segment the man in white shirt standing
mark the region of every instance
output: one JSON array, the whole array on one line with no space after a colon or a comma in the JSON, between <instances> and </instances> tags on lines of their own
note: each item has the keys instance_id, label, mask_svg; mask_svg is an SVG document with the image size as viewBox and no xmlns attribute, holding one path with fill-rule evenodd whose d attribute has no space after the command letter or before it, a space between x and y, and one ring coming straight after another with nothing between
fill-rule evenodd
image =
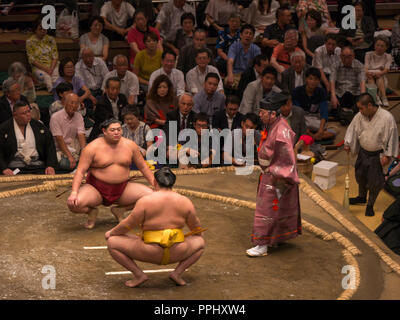
<instances>
[{"instance_id":1,"label":"man in white shirt standing","mask_svg":"<svg viewBox=\"0 0 400 320\"><path fill-rule=\"evenodd\" d=\"M105 91L107 79L114 77L118 77L121 82L120 93L124 94L127 99L129 104L134 105L137 101L137 97L139 94L139 80L135 74L128 70L128 60L126 56L120 54L115 56L113 60L114 70L110 72L105 76L102 87L102 90Z\"/></svg>"},{"instance_id":2,"label":"man in white shirt standing","mask_svg":"<svg viewBox=\"0 0 400 320\"><path fill-rule=\"evenodd\" d=\"M344 142L346 152L359 153L355 165L355 172L356 180L359 186L358 197L348 199L351 205L358 204L367 204L365 216L374 216L373 206L377 197L385 182L383 171L383 167L389 164L392 158L398 156L399 149L398 144L398 131L395 119L391 113L376 105L373 97L367 93L363 93L358 97L357 106L359 111L355 116L347 129ZM369 194L367 203L367 192Z\"/></svg>"},{"instance_id":3,"label":"man in white shirt standing","mask_svg":"<svg viewBox=\"0 0 400 320\"><path fill-rule=\"evenodd\" d=\"M327 34L325 38L325 44L319 47L315 50L314 55L312 62L312 66L318 68L321 73L321 80L323 84L324 84L329 94L331 90L331 87L329 82L329 78L331 73L331 67L336 63L340 63L340 58L341 48L337 46L337 40L335 34Z\"/></svg>"},{"instance_id":4,"label":"man in white shirt standing","mask_svg":"<svg viewBox=\"0 0 400 320\"><path fill-rule=\"evenodd\" d=\"M122 0L112 0L105 3L102 7L100 12L100 16L104 18L105 24L105 34L109 40L119 40L124 41L125 37L129 30L132 24L132 19L135 12L134 7L130 4Z\"/></svg>"},{"instance_id":5,"label":"man in white shirt standing","mask_svg":"<svg viewBox=\"0 0 400 320\"><path fill-rule=\"evenodd\" d=\"M168 76L172 83L174 87L177 97L180 97L185 91L185 85L184 76L182 72L174 67L176 60L176 54L172 51L164 51L162 55L162 67L151 74L149 81L148 91L150 91L152 85L155 79L160 75L164 74Z\"/></svg>"},{"instance_id":6,"label":"man in white shirt standing","mask_svg":"<svg viewBox=\"0 0 400 320\"><path fill-rule=\"evenodd\" d=\"M210 58L208 50L204 48L197 50L196 57L196 62L197 66L189 71L186 75L186 79L187 89L190 92L194 95L201 91L203 89L206 75L209 73L215 73L220 76L217 68L213 66L209 65L210 61ZM217 91L224 94L224 92L222 80L220 80L218 86Z\"/></svg>"},{"instance_id":7,"label":"man in white shirt standing","mask_svg":"<svg viewBox=\"0 0 400 320\"><path fill-rule=\"evenodd\" d=\"M92 93L94 97L98 96L102 94L101 88L104 77L105 78L109 71L103 59L99 57L95 57L93 52L90 48L86 47L81 51L81 59L75 66L75 71L77 76L81 78Z\"/></svg>"}]
</instances>

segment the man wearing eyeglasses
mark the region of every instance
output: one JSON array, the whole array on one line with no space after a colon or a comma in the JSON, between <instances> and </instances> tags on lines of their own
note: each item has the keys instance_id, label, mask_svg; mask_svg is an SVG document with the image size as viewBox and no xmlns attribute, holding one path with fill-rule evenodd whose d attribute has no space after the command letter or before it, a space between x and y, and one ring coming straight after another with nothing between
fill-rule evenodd
<instances>
[{"instance_id":1,"label":"man wearing eyeglasses","mask_svg":"<svg viewBox=\"0 0 400 320\"><path fill-rule=\"evenodd\" d=\"M364 67L362 63L355 59L354 48L347 46L342 48L340 56L340 62L337 62L332 68L330 77L331 91L331 108L340 110L342 108L352 109L355 114L357 112L356 101L358 96L362 93L366 92L366 88L365 84L366 79Z\"/></svg>"}]
</instances>

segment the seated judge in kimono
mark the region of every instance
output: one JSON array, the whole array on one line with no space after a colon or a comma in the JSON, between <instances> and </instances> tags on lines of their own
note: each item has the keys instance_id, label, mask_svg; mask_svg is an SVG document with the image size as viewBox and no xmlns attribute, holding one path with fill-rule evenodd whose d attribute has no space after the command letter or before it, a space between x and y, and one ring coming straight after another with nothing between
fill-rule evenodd
<instances>
[{"instance_id":1,"label":"seated judge in kimono","mask_svg":"<svg viewBox=\"0 0 400 320\"><path fill-rule=\"evenodd\" d=\"M299 200L299 192L298 188L299 180L296 167L296 162L294 150L294 144L295 134L285 119L279 115L279 109L288 102L290 95L278 93L265 100L261 100L259 115L266 129L263 131L258 152L258 158L262 171L259 182L256 201L256 206L252 236L254 247L246 251L247 255L253 257L266 256L268 252L268 247L277 245L282 242L296 237L302 233Z\"/></svg>"},{"instance_id":2,"label":"seated judge in kimono","mask_svg":"<svg viewBox=\"0 0 400 320\"><path fill-rule=\"evenodd\" d=\"M25 102L18 101L13 105L13 117L0 125L0 169L2 174L12 176L14 170L19 169L22 173L54 175L57 164L56 149L50 132L42 123L31 118L31 111L29 105Z\"/></svg>"}]
</instances>

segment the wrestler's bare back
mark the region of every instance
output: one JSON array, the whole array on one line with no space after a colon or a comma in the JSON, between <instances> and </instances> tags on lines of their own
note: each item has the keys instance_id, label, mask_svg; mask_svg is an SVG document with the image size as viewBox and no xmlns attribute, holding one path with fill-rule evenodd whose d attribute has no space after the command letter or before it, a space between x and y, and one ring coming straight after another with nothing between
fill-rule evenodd
<instances>
[{"instance_id":1,"label":"wrestler's bare back","mask_svg":"<svg viewBox=\"0 0 400 320\"><path fill-rule=\"evenodd\" d=\"M178 228L182 228L187 224L190 229L193 229L200 226L200 222L196 215L195 209L190 199L172 191L166 191L162 190L143 197L138 201L137 206L138 210L134 209L131 215L136 215L136 217L127 217L142 224L142 230L158 230Z\"/></svg>"},{"instance_id":2,"label":"wrestler's bare back","mask_svg":"<svg viewBox=\"0 0 400 320\"><path fill-rule=\"evenodd\" d=\"M127 181L129 177L130 167L132 161L136 160L140 152L138 146L131 140L121 137L118 143L114 144L107 143L103 137L101 137L88 144L85 150L89 157L90 162L89 167L90 172L97 178L107 183L116 184Z\"/></svg>"}]
</instances>

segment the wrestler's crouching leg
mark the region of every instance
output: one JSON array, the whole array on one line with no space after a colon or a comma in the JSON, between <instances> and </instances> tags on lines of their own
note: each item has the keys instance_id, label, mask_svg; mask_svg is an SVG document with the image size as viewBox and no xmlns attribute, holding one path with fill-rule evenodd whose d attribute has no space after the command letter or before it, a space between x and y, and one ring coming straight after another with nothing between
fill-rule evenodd
<instances>
[{"instance_id":1,"label":"wrestler's crouching leg","mask_svg":"<svg viewBox=\"0 0 400 320\"><path fill-rule=\"evenodd\" d=\"M181 276L184 271L198 261L204 251L205 246L205 242L202 236L197 235L193 235L186 238L184 244L186 244L186 250L182 250L183 246L179 249L179 244L174 248L170 248L170 263L176 262L180 261L175 270L169 276L176 284L181 286L186 285L186 283ZM179 259L180 255L183 258Z\"/></svg>"},{"instance_id":2,"label":"wrestler's crouching leg","mask_svg":"<svg viewBox=\"0 0 400 320\"><path fill-rule=\"evenodd\" d=\"M120 264L127 269L133 273L134 279L126 281L125 285L132 288L136 287L148 280L148 276L140 269L134 261L132 257L136 257L133 251L138 245L140 246L142 241L139 237L131 235L126 235L122 236L115 236L111 237L107 240L107 244L110 255Z\"/></svg>"},{"instance_id":3,"label":"wrestler's crouching leg","mask_svg":"<svg viewBox=\"0 0 400 320\"><path fill-rule=\"evenodd\" d=\"M115 218L120 222L125 218L124 214L128 211L132 211L135 205L134 203L133 205L125 206L120 206L120 205L112 207L110 209Z\"/></svg>"},{"instance_id":4,"label":"wrestler's crouching leg","mask_svg":"<svg viewBox=\"0 0 400 320\"><path fill-rule=\"evenodd\" d=\"M99 211L96 207L102 203L102 198L100 194L93 186L89 185L83 185L78 192L78 205L68 205L70 211L74 213L81 214L88 214L88 219L84 226L88 229L93 229L95 225L96 219Z\"/></svg>"}]
</instances>

